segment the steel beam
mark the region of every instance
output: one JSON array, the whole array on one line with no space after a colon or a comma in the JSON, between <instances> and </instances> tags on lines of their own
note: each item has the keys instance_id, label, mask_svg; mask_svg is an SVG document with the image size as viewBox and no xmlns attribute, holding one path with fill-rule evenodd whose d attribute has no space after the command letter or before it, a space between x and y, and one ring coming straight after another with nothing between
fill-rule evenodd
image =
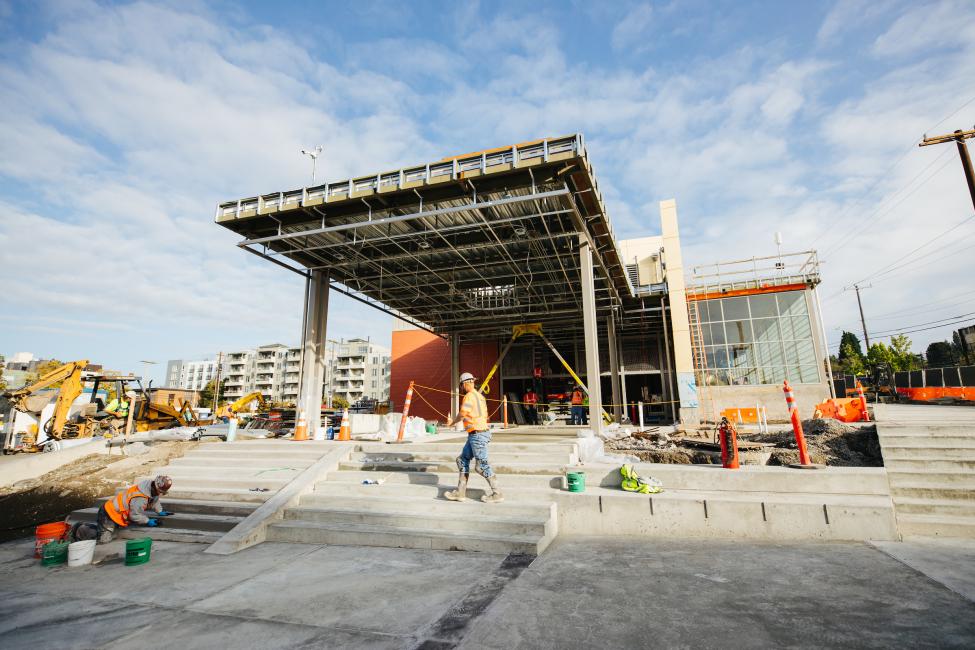
<instances>
[{"instance_id":1,"label":"steel beam","mask_svg":"<svg viewBox=\"0 0 975 650\"><path fill-rule=\"evenodd\" d=\"M583 234L580 238L580 248L581 290L582 294L587 385L589 397L589 426L598 436L602 429L602 410L597 318L596 309L592 250L587 237Z\"/></svg>"},{"instance_id":2,"label":"steel beam","mask_svg":"<svg viewBox=\"0 0 975 650\"><path fill-rule=\"evenodd\" d=\"M612 412L615 423L621 422L622 406L620 379L620 371L615 317L611 314L606 320L608 353L609 359L612 396Z\"/></svg>"}]
</instances>

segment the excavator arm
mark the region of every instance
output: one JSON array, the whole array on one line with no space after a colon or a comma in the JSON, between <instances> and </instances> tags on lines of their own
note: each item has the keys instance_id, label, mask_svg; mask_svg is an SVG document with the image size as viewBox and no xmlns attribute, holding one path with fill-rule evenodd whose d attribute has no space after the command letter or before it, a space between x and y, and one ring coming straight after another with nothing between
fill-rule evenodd
<instances>
[{"instance_id":1,"label":"excavator arm","mask_svg":"<svg viewBox=\"0 0 975 650\"><path fill-rule=\"evenodd\" d=\"M82 372L89 363L87 359L67 363L41 377L38 381L31 385L6 394L16 409L25 412L30 412L28 401L29 397L60 381L62 382L56 400L54 414L45 427L49 435L55 438L61 438L64 426L67 421L71 406L75 399L82 393Z\"/></svg>"}]
</instances>

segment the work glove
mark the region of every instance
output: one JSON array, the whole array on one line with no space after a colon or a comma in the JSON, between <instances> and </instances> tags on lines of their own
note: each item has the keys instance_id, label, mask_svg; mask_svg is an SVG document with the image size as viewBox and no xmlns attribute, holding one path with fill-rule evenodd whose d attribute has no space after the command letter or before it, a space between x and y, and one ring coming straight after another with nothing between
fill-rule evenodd
<instances>
[{"instance_id":1,"label":"work glove","mask_svg":"<svg viewBox=\"0 0 975 650\"><path fill-rule=\"evenodd\" d=\"M164 511L158 511L157 516L161 517L170 516L174 514L174 513L168 511L162 510Z\"/></svg>"},{"instance_id":2,"label":"work glove","mask_svg":"<svg viewBox=\"0 0 975 650\"><path fill-rule=\"evenodd\" d=\"M146 526L151 527L156 527L160 526L160 521L157 519L149 519L146 524Z\"/></svg>"}]
</instances>

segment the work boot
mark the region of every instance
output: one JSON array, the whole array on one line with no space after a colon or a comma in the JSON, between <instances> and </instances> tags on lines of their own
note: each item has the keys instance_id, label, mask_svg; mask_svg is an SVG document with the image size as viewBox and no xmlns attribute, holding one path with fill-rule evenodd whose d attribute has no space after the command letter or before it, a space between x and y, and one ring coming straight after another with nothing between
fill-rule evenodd
<instances>
[{"instance_id":1,"label":"work boot","mask_svg":"<svg viewBox=\"0 0 975 650\"><path fill-rule=\"evenodd\" d=\"M446 499L454 501L464 501L466 498L466 492L469 474L461 473L458 480L458 486L456 490L446 492L444 496Z\"/></svg>"},{"instance_id":2,"label":"work boot","mask_svg":"<svg viewBox=\"0 0 975 650\"><path fill-rule=\"evenodd\" d=\"M494 475L487 478L488 483L491 490L491 494L480 497L482 501L488 503L498 503L504 500L502 493L498 490L496 476Z\"/></svg>"}]
</instances>

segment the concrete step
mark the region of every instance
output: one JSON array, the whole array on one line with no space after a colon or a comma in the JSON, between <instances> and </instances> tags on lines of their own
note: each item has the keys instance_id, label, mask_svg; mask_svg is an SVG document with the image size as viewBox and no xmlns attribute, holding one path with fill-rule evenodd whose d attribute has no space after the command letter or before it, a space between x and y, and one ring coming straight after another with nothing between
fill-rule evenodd
<instances>
[{"instance_id":1,"label":"concrete step","mask_svg":"<svg viewBox=\"0 0 975 650\"><path fill-rule=\"evenodd\" d=\"M197 461L256 461L269 464L306 463L311 464L321 457L317 454L312 454L285 452L254 453L235 451L220 452L196 451L185 455L181 458Z\"/></svg>"},{"instance_id":2,"label":"concrete step","mask_svg":"<svg viewBox=\"0 0 975 650\"><path fill-rule=\"evenodd\" d=\"M951 434L947 433L935 436L921 435L879 435L879 440L882 446L890 445L901 446L930 446L934 447L945 446L953 446L970 447L975 446L975 435L971 434L968 435L958 432Z\"/></svg>"},{"instance_id":3,"label":"concrete step","mask_svg":"<svg viewBox=\"0 0 975 650\"><path fill-rule=\"evenodd\" d=\"M973 422L956 421L958 422L930 423L913 423L879 422L878 427L878 435L882 436L891 435L902 435L935 436L943 434L953 435L967 433L971 433Z\"/></svg>"},{"instance_id":4,"label":"concrete step","mask_svg":"<svg viewBox=\"0 0 975 650\"><path fill-rule=\"evenodd\" d=\"M935 471L975 471L975 453L972 459L947 459L934 455L920 455L909 458L891 458L885 459L885 465L888 471L908 471L912 470Z\"/></svg>"},{"instance_id":5,"label":"concrete step","mask_svg":"<svg viewBox=\"0 0 975 650\"><path fill-rule=\"evenodd\" d=\"M303 506L285 509L284 519L327 524L363 524L373 526L387 526L405 529L428 529L462 531L475 531L503 536L521 536L536 535L540 537L548 534L551 521L549 513L537 517L513 516L506 514L497 514L449 512L398 512L388 504L384 508L380 502L365 508L330 506Z\"/></svg>"},{"instance_id":6,"label":"concrete step","mask_svg":"<svg viewBox=\"0 0 975 650\"><path fill-rule=\"evenodd\" d=\"M185 456L180 458L175 458L170 461L170 466L179 467L204 467L217 469L224 468L263 468L285 466L303 469L313 464L318 459L312 458L272 459L262 458L225 456L200 458L195 456Z\"/></svg>"},{"instance_id":7,"label":"concrete step","mask_svg":"<svg viewBox=\"0 0 975 650\"><path fill-rule=\"evenodd\" d=\"M945 515L959 517L970 517L975 518L975 500L967 501L913 498L909 497L895 497L893 501L898 514L916 514Z\"/></svg>"},{"instance_id":8,"label":"concrete step","mask_svg":"<svg viewBox=\"0 0 975 650\"><path fill-rule=\"evenodd\" d=\"M258 491L245 488L229 488L210 485L202 485L190 483L179 485L174 484L164 501L164 504L174 499L201 501L215 501L241 503L251 503L259 505L275 494L276 490Z\"/></svg>"},{"instance_id":9,"label":"concrete step","mask_svg":"<svg viewBox=\"0 0 975 650\"><path fill-rule=\"evenodd\" d=\"M950 487L940 487L925 485L916 485L908 483L891 484L891 496L897 500L901 497L923 499L969 501L975 501L975 493L971 488L954 486Z\"/></svg>"},{"instance_id":10,"label":"concrete step","mask_svg":"<svg viewBox=\"0 0 975 650\"><path fill-rule=\"evenodd\" d=\"M316 485L313 493L334 496L391 496L408 497L432 500L443 497L445 492L456 488L456 483L432 485L400 484L364 485L359 483L321 482ZM505 486L502 476L498 488L508 497L522 503L550 503L555 490L548 488L525 488L517 486ZM476 500L487 493L486 484L483 480L477 483L471 482L473 486L467 489L468 498Z\"/></svg>"},{"instance_id":11,"label":"concrete step","mask_svg":"<svg viewBox=\"0 0 975 650\"><path fill-rule=\"evenodd\" d=\"M258 503L211 500L179 499L168 496L163 498L163 503L166 510L179 513L217 515L243 518L251 514L259 505ZM98 500L99 505L111 497L103 497Z\"/></svg>"},{"instance_id":12,"label":"concrete step","mask_svg":"<svg viewBox=\"0 0 975 650\"><path fill-rule=\"evenodd\" d=\"M456 485L458 480L458 472L411 472L405 471L387 472L343 470L328 473L323 482L358 483L369 480L381 480L385 484L444 485ZM505 474L497 479L507 487L515 486L560 489L565 487L565 480L562 475ZM487 482L479 475L472 471L468 485L475 486Z\"/></svg>"},{"instance_id":13,"label":"concrete step","mask_svg":"<svg viewBox=\"0 0 975 650\"><path fill-rule=\"evenodd\" d=\"M289 482L289 478L274 479L270 478L242 478L238 479L226 478L209 478L204 475L171 475L173 479L173 486L169 494L174 494L178 487L181 491L186 488L179 485L182 483L196 487L209 488L215 490L221 490L225 488L242 489L265 488L274 493Z\"/></svg>"},{"instance_id":14,"label":"concrete step","mask_svg":"<svg viewBox=\"0 0 975 650\"><path fill-rule=\"evenodd\" d=\"M477 499L471 498L472 492L468 491L469 498L462 502L456 502L437 497L435 491L422 496L402 495L394 491L388 490L383 492L368 494L331 494L327 492L313 492L302 497L299 504L303 507L340 508L360 510L371 509L378 511L392 510L397 513L448 513L462 517L497 515L509 517L544 518L554 515L554 505L547 501L525 503L514 496L500 503L485 503Z\"/></svg>"},{"instance_id":15,"label":"concrete step","mask_svg":"<svg viewBox=\"0 0 975 650\"><path fill-rule=\"evenodd\" d=\"M181 512L174 512L173 515L160 518L163 524L158 530L170 529L203 531L224 532L228 531L241 521L242 517ZM98 507L92 507L73 511L70 516L72 521L96 521ZM158 529L133 525L133 529L138 529L144 531L144 536L153 534Z\"/></svg>"},{"instance_id":16,"label":"concrete step","mask_svg":"<svg viewBox=\"0 0 975 650\"><path fill-rule=\"evenodd\" d=\"M905 536L943 537L975 539L975 517L963 517L935 514L898 514L897 519L899 532Z\"/></svg>"},{"instance_id":17,"label":"concrete step","mask_svg":"<svg viewBox=\"0 0 975 650\"><path fill-rule=\"evenodd\" d=\"M881 445L882 454L885 461L896 459L910 459L920 455L927 456L936 456L944 459L975 460L975 446L960 446L908 445L899 444L895 445Z\"/></svg>"},{"instance_id":18,"label":"concrete step","mask_svg":"<svg viewBox=\"0 0 975 650\"><path fill-rule=\"evenodd\" d=\"M461 451L460 447L450 451L430 451L423 449L413 449L409 451L363 452L353 452L349 458L350 462L380 462L397 461L402 462L455 463ZM555 453L499 452L489 449L489 459L492 464L511 463L530 463L546 465L550 464L559 466L576 463L578 458L564 450Z\"/></svg>"},{"instance_id":19,"label":"concrete step","mask_svg":"<svg viewBox=\"0 0 975 650\"><path fill-rule=\"evenodd\" d=\"M159 528L149 529L141 528L123 529L118 533L118 537L124 539L138 539L149 537L156 541L165 541L191 543L211 544L219 540L224 534L223 532L194 530L170 528Z\"/></svg>"},{"instance_id":20,"label":"concrete step","mask_svg":"<svg viewBox=\"0 0 975 650\"><path fill-rule=\"evenodd\" d=\"M975 491L975 473L963 470L958 471L940 470L896 470L888 469L888 475L891 486L906 484L917 486L942 487L961 487Z\"/></svg>"},{"instance_id":21,"label":"concrete step","mask_svg":"<svg viewBox=\"0 0 975 650\"><path fill-rule=\"evenodd\" d=\"M285 481L290 481L306 469L287 466L262 467L215 467L175 465L169 465L158 470L160 474L165 474L169 476L175 481L179 479L193 479L198 478L210 480L260 480L269 479Z\"/></svg>"},{"instance_id":22,"label":"concrete step","mask_svg":"<svg viewBox=\"0 0 975 650\"><path fill-rule=\"evenodd\" d=\"M267 541L356 546L367 546L486 552L500 554L515 553L540 554L550 542L550 538L536 535L501 535L479 532L412 528L359 524L333 524L291 520L282 520L269 525L267 533Z\"/></svg>"},{"instance_id":23,"label":"concrete step","mask_svg":"<svg viewBox=\"0 0 975 650\"><path fill-rule=\"evenodd\" d=\"M392 445L384 443L360 443L356 445L356 452L375 453L399 452L408 453L422 453L433 452L458 454L466 442L464 438L442 442L405 445ZM489 447L489 453L507 454L514 453L547 454L573 454L576 450L576 443L530 443L490 442Z\"/></svg>"},{"instance_id":24,"label":"concrete step","mask_svg":"<svg viewBox=\"0 0 975 650\"><path fill-rule=\"evenodd\" d=\"M391 460L374 462L358 461L347 461L339 463L339 470L391 472L403 471L457 473L457 466L454 460L446 461L400 461ZM499 474L562 474L564 465L557 462L549 464L513 462L495 462L491 460L491 467Z\"/></svg>"}]
</instances>

